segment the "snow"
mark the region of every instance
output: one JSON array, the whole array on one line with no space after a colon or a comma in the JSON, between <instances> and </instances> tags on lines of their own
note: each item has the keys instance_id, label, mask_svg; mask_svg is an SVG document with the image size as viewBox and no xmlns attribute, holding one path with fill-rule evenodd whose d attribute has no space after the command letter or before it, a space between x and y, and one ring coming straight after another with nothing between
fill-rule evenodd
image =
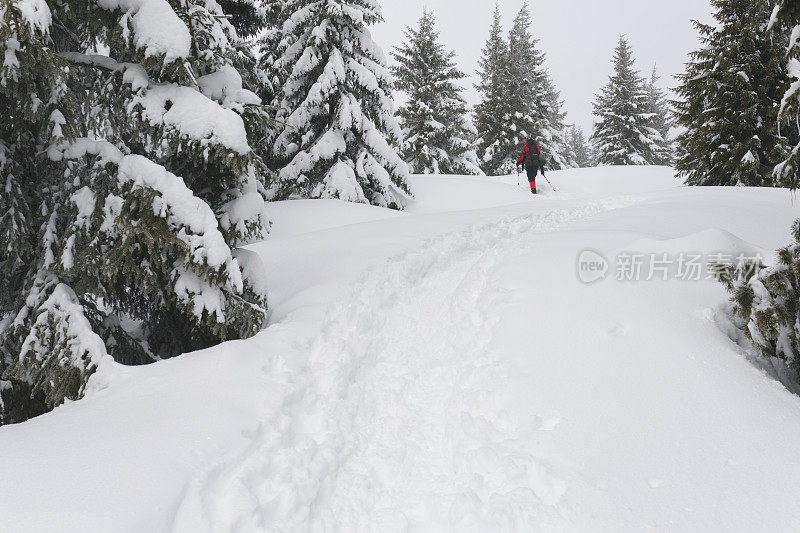
<instances>
[{"instance_id":1,"label":"snow","mask_svg":"<svg viewBox=\"0 0 800 533\"><path fill-rule=\"evenodd\" d=\"M9 37L5 42L5 46L3 66L4 68L12 71L17 69L20 65L19 60L16 55L17 51L21 50L21 46L16 37Z\"/></svg>"},{"instance_id":2,"label":"snow","mask_svg":"<svg viewBox=\"0 0 800 533\"><path fill-rule=\"evenodd\" d=\"M75 361L63 361L64 367L97 368L113 365L113 361L107 353L104 342L92 329L90 322L84 315L84 309L73 290L65 284L58 283L46 301L36 309L38 314L33 328L21 345L19 359L33 356L40 364L49 354L49 349L60 348L62 342L65 346L65 353L75 354ZM54 345L39 345L43 338L47 339ZM42 331L50 331L49 336Z\"/></svg>"},{"instance_id":3,"label":"snow","mask_svg":"<svg viewBox=\"0 0 800 533\"><path fill-rule=\"evenodd\" d=\"M136 49L143 49L146 57L163 55L165 63L188 58L190 54L191 40L189 29L175 12L166 0L97 0L98 6L108 10L120 10L124 12L119 24L123 30L123 35L126 39L130 38L130 28L133 32L132 43Z\"/></svg>"},{"instance_id":4,"label":"snow","mask_svg":"<svg viewBox=\"0 0 800 533\"><path fill-rule=\"evenodd\" d=\"M216 72L199 77L197 81L202 93L211 99L216 100L227 106L232 106L236 104L242 104L261 105L261 100L254 93L242 87L242 78L238 71L232 66L224 66Z\"/></svg>"},{"instance_id":5,"label":"snow","mask_svg":"<svg viewBox=\"0 0 800 533\"><path fill-rule=\"evenodd\" d=\"M52 14L45 0L19 0L14 3L14 7L18 9L23 21L27 23L32 30L40 32L44 34L48 33L52 20Z\"/></svg>"},{"instance_id":6,"label":"snow","mask_svg":"<svg viewBox=\"0 0 800 533\"><path fill-rule=\"evenodd\" d=\"M130 155L122 158L119 164L119 179L121 184L131 183L133 189L150 188L160 193L153 199L153 211L155 215L167 219L171 226L181 229L177 236L187 244L192 262L197 265L206 265L212 269L224 270L229 279L228 286L238 293L242 290L242 284L238 267L231 255L231 251L219 230L217 221L213 211L204 201L196 197L180 177L176 176L143 156ZM186 272L187 280L178 283L190 283ZM211 312L219 309L213 308Z\"/></svg>"},{"instance_id":7,"label":"snow","mask_svg":"<svg viewBox=\"0 0 800 533\"><path fill-rule=\"evenodd\" d=\"M236 229L238 233L243 235L247 234L246 223L253 221L259 221L262 227L267 228L269 225L266 220L265 211L265 203L262 196L256 192L248 192L222 206L220 210L222 214L220 218L220 225L227 230Z\"/></svg>"},{"instance_id":8,"label":"snow","mask_svg":"<svg viewBox=\"0 0 800 533\"><path fill-rule=\"evenodd\" d=\"M668 168L605 168L547 173L558 194L544 181L537 197L513 176L498 178L412 176L416 196L402 213L332 200L285 201L270 206L275 231L267 241L249 247L249 258L263 260L272 312L270 326L257 336L144 367L107 366L106 387L24 424L0 428L5 475L15 483L0 484L0 509L6 531L293 531L340 530L513 531L793 531L799 511L800 467L795 457L800 428L800 400L750 362L716 318L728 295L716 281L624 283L609 279L587 287L576 278L576 257L589 247L611 258L620 250L665 251L774 250L790 241L789 228L798 211L785 189L683 188ZM258 268L237 255L246 274Z\"/></svg>"},{"instance_id":9,"label":"snow","mask_svg":"<svg viewBox=\"0 0 800 533\"><path fill-rule=\"evenodd\" d=\"M244 289L240 267L220 230L216 216L210 206L188 188L183 180L147 158L136 154L126 155L108 141L79 138L67 143L49 147L47 156L53 161L80 158L88 154L98 155L101 164L112 163L118 166L117 182L120 187L130 187L131 192L140 189L150 189L156 192L152 205L153 214L166 220L187 247L188 264L175 265L175 290L181 300L192 307L193 313L200 317L204 311L214 315L221 324L225 319L224 297L220 289L205 282L193 269L210 269L224 276L226 288L238 294ZM223 221L230 227L241 223L241 216L255 212L264 203L259 195L255 193L244 195L227 206L229 210ZM79 209L79 221L93 210L94 199L85 187L70 198ZM105 207L103 227L108 228L113 225L113 218L119 214L122 200L114 195L109 195L110 202ZM72 266L72 248L69 242L61 261L66 269ZM46 264L52 264L53 258L48 256ZM48 228L48 233L54 233L54 228Z\"/></svg>"},{"instance_id":10,"label":"snow","mask_svg":"<svg viewBox=\"0 0 800 533\"><path fill-rule=\"evenodd\" d=\"M132 104L141 106L143 115L153 126L163 125L176 130L183 137L191 140L208 144L220 144L245 156L250 152L243 120L235 111L221 107L211 99L190 87L168 84L153 86L142 94L134 97ZM235 98L242 98L241 94L236 93ZM207 83L206 90L212 85Z\"/></svg>"}]
</instances>

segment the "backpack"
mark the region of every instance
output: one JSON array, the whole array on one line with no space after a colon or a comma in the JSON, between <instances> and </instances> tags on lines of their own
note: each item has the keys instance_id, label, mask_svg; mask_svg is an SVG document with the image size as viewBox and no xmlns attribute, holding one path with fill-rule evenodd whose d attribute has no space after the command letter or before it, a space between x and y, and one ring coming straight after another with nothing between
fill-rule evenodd
<instances>
[{"instance_id":1,"label":"backpack","mask_svg":"<svg viewBox=\"0 0 800 533\"><path fill-rule=\"evenodd\" d=\"M529 146L528 156L527 157L526 166L538 166L540 162L541 151L537 144L533 143L532 147Z\"/></svg>"}]
</instances>

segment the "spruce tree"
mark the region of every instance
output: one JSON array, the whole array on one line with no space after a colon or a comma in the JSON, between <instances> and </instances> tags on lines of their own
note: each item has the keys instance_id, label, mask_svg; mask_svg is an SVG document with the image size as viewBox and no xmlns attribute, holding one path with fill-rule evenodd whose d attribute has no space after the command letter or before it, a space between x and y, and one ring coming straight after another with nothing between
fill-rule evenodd
<instances>
[{"instance_id":1,"label":"spruce tree","mask_svg":"<svg viewBox=\"0 0 800 533\"><path fill-rule=\"evenodd\" d=\"M567 127L565 123L566 113L563 109L563 104L560 95L548 72L545 71L543 77L543 89L544 97L539 108L543 113L539 129L534 131L534 138L538 140L548 164L548 168L556 170L568 167L565 155L568 149L567 142Z\"/></svg>"},{"instance_id":2,"label":"spruce tree","mask_svg":"<svg viewBox=\"0 0 800 533\"><path fill-rule=\"evenodd\" d=\"M677 139L680 150L676 167L689 185L727 185L772 186L777 184L773 176L774 167L786 158L798 139L796 127L778 132L778 116L781 100L789 82L784 56L784 39L772 36L766 30L771 11L769 0L712 0L717 24L712 26L695 22L703 43L702 48L692 53L686 72L679 77L681 84L677 91L682 100L675 104L677 121L685 130Z\"/></svg>"},{"instance_id":3,"label":"spruce tree","mask_svg":"<svg viewBox=\"0 0 800 533\"><path fill-rule=\"evenodd\" d=\"M780 0L774 11L770 25L774 32L773 38L777 38L785 43L787 33L793 37L788 40L788 69L790 73L791 83L783 97L779 114L780 131L786 131L785 135L789 137L792 149L776 166L774 175L778 186L788 187L794 190L800 187L800 140L794 134L800 127L800 70L800 39L794 37L800 35L800 4L789 0Z\"/></svg>"},{"instance_id":4,"label":"spruce tree","mask_svg":"<svg viewBox=\"0 0 800 533\"><path fill-rule=\"evenodd\" d=\"M737 265L720 268L721 280L732 294L731 318L744 336L748 338L761 356L781 359L796 372L800 373L800 304L800 220L793 226L794 243L778 251L778 261L776 265L768 267L748 259Z\"/></svg>"},{"instance_id":5,"label":"spruce tree","mask_svg":"<svg viewBox=\"0 0 800 533\"><path fill-rule=\"evenodd\" d=\"M259 54L258 69L260 76L260 89L258 94L265 104L277 106L276 98L287 77L287 68L280 61L285 49L283 26L292 14L287 5L287 0L266 0L264 7L264 21L263 32L258 41Z\"/></svg>"},{"instance_id":6,"label":"spruce tree","mask_svg":"<svg viewBox=\"0 0 800 533\"><path fill-rule=\"evenodd\" d=\"M20 421L83 395L93 374L114 363L140 364L257 333L266 320L265 289L257 257L238 246L263 237L266 231L261 164L249 146L255 132L267 128L270 122L257 97L243 86L237 33L217 3L193 4L176 11L165 0L111 1L95 4L66 0L57 4L36 3L33 10L9 3L0 8L0 47L6 59L0 71L0 178L0 206L12 206L0 222L0 234L10 239L0 252L0 262L14 280L0 296L5 319L0 318L0 424ZM90 46L108 50L103 56L85 52Z\"/></svg>"},{"instance_id":7,"label":"spruce tree","mask_svg":"<svg viewBox=\"0 0 800 533\"><path fill-rule=\"evenodd\" d=\"M653 156L650 163L654 165L671 166L674 161L674 145L670 138L670 130L672 126L669 104L662 90L658 85L659 78L655 65L650 79L646 81L645 88L648 96L647 103L647 111L650 116L650 137L653 142Z\"/></svg>"},{"instance_id":8,"label":"spruce tree","mask_svg":"<svg viewBox=\"0 0 800 533\"><path fill-rule=\"evenodd\" d=\"M408 168L397 152L402 140L402 133L395 119L391 96L392 80L383 52L372 39L367 26L383 20L377 0L289 0L286 7L292 15L283 26L280 64L286 67L287 77L278 97L278 118L284 125L272 148L274 158L282 168L271 190L272 197L280 200L294 195L308 198L333 198L401 209L411 194L407 181Z\"/></svg>"},{"instance_id":9,"label":"spruce tree","mask_svg":"<svg viewBox=\"0 0 800 533\"><path fill-rule=\"evenodd\" d=\"M591 151L584 133L581 128L574 124L567 128L566 133L566 141L567 145L566 149L565 158L566 164L568 168L584 168L592 166L592 160Z\"/></svg>"},{"instance_id":10,"label":"spruce tree","mask_svg":"<svg viewBox=\"0 0 800 533\"><path fill-rule=\"evenodd\" d=\"M439 41L439 33L435 27L435 18L432 12L425 10L417 28L407 28L405 32L406 42L400 47L396 47L393 56L397 63L393 69L397 88L407 93L409 100L398 112L405 137L403 155L412 172L423 174L483 174L479 167L476 153L472 145L476 132L467 114L467 104L462 94L464 89L455 82L467 76L457 68L454 61L455 53L447 51Z\"/></svg>"},{"instance_id":11,"label":"spruce tree","mask_svg":"<svg viewBox=\"0 0 800 533\"><path fill-rule=\"evenodd\" d=\"M560 96L545 66L545 57L532 33L532 20L528 4L526 0L515 18L507 40L503 39L499 7L496 6L489 38L484 48L479 70L480 82L476 87L482 95L482 100L475 110L475 120L480 139L479 150L484 169L488 174L499 175L512 172L517 157L527 139L536 139L549 168L557 169L567 166L563 156L566 149L564 116Z\"/></svg>"},{"instance_id":12,"label":"spruce tree","mask_svg":"<svg viewBox=\"0 0 800 533\"><path fill-rule=\"evenodd\" d=\"M489 37L482 51L478 72L479 82L475 87L481 95L481 102L475 107L474 114L475 125L478 132L478 154L484 171L490 175L498 175L503 173L502 167L509 159L511 154L507 137L508 125L504 122L512 114L508 98L509 59L508 43L504 37L499 5L496 3Z\"/></svg>"},{"instance_id":13,"label":"spruce tree","mask_svg":"<svg viewBox=\"0 0 800 533\"><path fill-rule=\"evenodd\" d=\"M561 110L560 96L545 67L545 55L538 47L538 40L532 36L532 20L527 0L526 0L515 18L509 34L507 100L510 109L502 121L507 132L508 151L513 164L517 154L528 139L536 139L550 168L557 169L564 167L563 153L565 149L564 120L565 114Z\"/></svg>"},{"instance_id":14,"label":"spruce tree","mask_svg":"<svg viewBox=\"0 0 800 533\"><path fill-rule=\"evenodd\" d=\"M596 120L592 139L600 165L648 165L652 161L654 148L649 129L650 117L647 111L648 96L645 90L643 79L635 68L635 63L630 45L624 36L620 36L613 60L614 72L607 85L603 87L594 104L594 112Z\"/></svg>"}]
</instances>

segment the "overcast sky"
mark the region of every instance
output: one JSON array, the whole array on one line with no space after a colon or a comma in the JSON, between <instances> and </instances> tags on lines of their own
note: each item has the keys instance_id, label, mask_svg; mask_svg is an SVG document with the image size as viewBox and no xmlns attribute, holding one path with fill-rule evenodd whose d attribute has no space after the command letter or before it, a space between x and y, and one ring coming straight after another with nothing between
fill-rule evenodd
<instances>
[{"instance_id":1,"label":"overcast sky","mask_svg":"<svg viewBox=\"0 0 800 533\"><path fill-rule=\"evenodd\" d=\"M688 53L698 47L698 38L690 19L712 22L710 0L529 0L534 24L534 35L540 39L540 47L547 55L547 66L564 100L569 122L576 122L589 132L592 124L592 101L597 90L606 82L611 71L611 59L619 34L626 34L631 42L639 69L648 74L656 63L662 76L661 85L666 89L676 85L673 75L682 72ZM472 86L480 52L488 36L494 0L380 0L386 22L372 28L373 36L389 55L392 47L402 42L404 27L417 23L424 7L434 10L444 45L457 53L458 65L471 77L464 82L470 104L476 104L477 95ZM499 0L506 30L523 4L523 0Z\"/></svg>"}]
</instances>

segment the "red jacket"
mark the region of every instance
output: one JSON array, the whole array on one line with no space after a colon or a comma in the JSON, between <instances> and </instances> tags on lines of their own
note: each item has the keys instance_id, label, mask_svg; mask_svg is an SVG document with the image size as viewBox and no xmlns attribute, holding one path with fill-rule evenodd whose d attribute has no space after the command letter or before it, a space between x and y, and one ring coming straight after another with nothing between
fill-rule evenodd
<instances>
[{"instance_id":1,"label":"red jacket","mask_svg":"<svg viewBox=\"0 0 800 533\"><path fill-rule=\"evenodd\" d=\"M518 160L517 163L524 166L531 154L531 150L527 141L526 142L521 156ZM541 151L538 145L534 144L534 147L539 160L541 160Z\"/></svg>"}]
</instances>

